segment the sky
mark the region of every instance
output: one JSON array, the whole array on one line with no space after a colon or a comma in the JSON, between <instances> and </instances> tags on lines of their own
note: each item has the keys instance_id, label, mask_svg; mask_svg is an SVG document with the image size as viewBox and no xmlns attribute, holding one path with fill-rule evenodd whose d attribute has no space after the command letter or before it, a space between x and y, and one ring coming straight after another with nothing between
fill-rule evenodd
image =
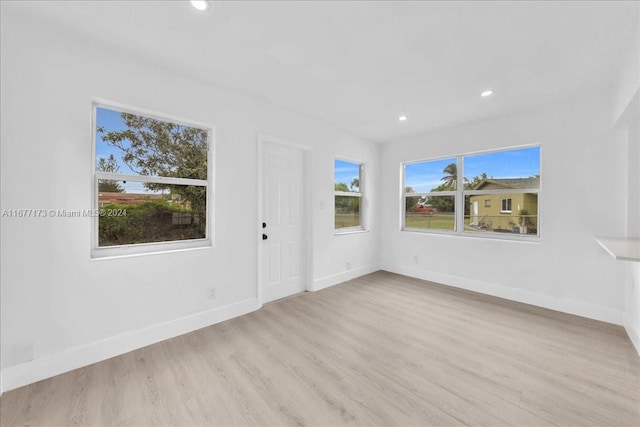
<instances>
[{"instance_id":1,"label":"sky","mask_svg":"<svg viewBox=\"0 0 640 427\"><path fill-rule=\"evenodd\" d=\"M360 164L337 159L335 161L335 183L344 183L350 186L351 182L355 179L360 179Z\"/></svg>"},{"instance_id":2,"label":"sky","mask_svg":"<svg viewBox=\"0 0 640 427\"><path fill-rule=\"evenodd\" d=\"M513 178L528 177L540 174L540 147L536 147L464 156L464 176L469 180L484 173L491 178ZM458 162L455 157L443 159L405 164L405 185L413 188L414 192L428 192L442 183L441 178L445 176L443 171L447 165ZM96 134L96 165L100 157L108 158L111 153L117 160L120 168L119 172L125 174L135 174L122 159L121 151L112 145L103 141L100 134ZM119 111L98 107L96 113L97 126L104 126L106 131L113 130L119 131L126 129ZM335 163L335 183L344 182L349 186L353 180L359 178L359 164L337 159ZM140 184L128 183L125 186L129 192L137 192L142 190Z\"/></svg>"},{"instance_id":3,"label":"sky","mask_svg":"<svg viewBox=\"0 0 640 427\"><path fill-rule=\"evenodd\" d=\"M102 141L102 133L96 133L96 165L97 165L101 157L107 159L111 153L113 154L117 161L120 168L118 173L129 174L137 174L131 170L122 159L122 154L121 150L108 143ZM105 128L105 132L111 131L121 131L127 129L121 117L121 113L118 111L97 107L96 112L96 124L98 127L102 126Z\"/></svg>"},{"instance_id":4,"label":"sky","mask_svg":"<svg viewBox=\"0 0 640 427\"><path fill-rule=\"evenodd\" d=\"M485 172L489 178L525 178L540 174L540 147L531 147L527 148L465 156L463 156L465 178L471 180ZM443 171L446 166L452 163L457 163L457 159L453 157L444 159L415 163L407 163L405 169L405 185L413 188L414 192L428 192L442 184L441 178L446 175Z\"/></svg>"}]
</instances>

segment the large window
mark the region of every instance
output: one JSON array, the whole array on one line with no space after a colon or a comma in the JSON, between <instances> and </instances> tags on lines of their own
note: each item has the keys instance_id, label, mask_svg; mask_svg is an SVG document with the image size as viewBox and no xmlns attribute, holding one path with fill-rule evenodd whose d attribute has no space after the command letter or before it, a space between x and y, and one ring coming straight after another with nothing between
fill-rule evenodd
<instances>
[{"instance_id":1,"label":"large window","mask_svg":"<svg viewBox=\"0 0 640 427\"><path fill-rule=\"evenodd\" d=\"M362 164L336 159L334 167L335 215L335 228L337 232L345 232L363 229L362 214L363 184L362 181Z\"/></svg>"},{"instance_id":2,"label":"large window","mask_svg":"<svg viewBox=\"0 0 640 427\"><path fill-rule=\"evenodd\" d=\"M491 237L522 238L539 237L540 147L529 147L516 149L458 156L449 158L403 164L404 182L403 230L428 231L461 234L486 235Z\"/></svg>"},{"instance_id":3,"label":"large window","mask_svg":"<svg viewBox=\"0 0 640 427\"><path fill-rule=\"evenodd\" d=\"M210 244L209 219L209 201L211 197L211 165L210 150L212 131L210 127L176 121L131 110L99 104L94 104L95 177L94 210L94 256L141 253L167 249L203 246Z\"/></svg>"}]
</instances>

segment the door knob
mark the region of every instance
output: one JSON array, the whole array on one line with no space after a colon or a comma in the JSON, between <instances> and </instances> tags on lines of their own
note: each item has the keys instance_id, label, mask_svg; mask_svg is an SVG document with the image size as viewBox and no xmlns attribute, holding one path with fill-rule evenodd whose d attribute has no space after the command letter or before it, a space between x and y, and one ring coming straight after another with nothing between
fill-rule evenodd
<instances>
[{"instance_id":1,"label":"door knob","mask_svg":"<svg viewBox=\"0 0 640 427\"><path fill-rule=\"evenodd\" d=\"M262 240L267 240L268 238L269 237L265 234L262 235Z\"/></svg>"}]
</instances>

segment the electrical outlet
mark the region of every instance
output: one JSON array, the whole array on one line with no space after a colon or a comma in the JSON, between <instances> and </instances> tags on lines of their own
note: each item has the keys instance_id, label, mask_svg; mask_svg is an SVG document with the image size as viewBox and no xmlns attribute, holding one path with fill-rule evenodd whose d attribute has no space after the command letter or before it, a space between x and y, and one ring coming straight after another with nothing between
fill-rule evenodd
<instances>
[{"instance_id":1,"label":"electrical outlet","mask_svg":"<svg viewBox=\"0 0 640 427\"><path fill-rule=\"evenodd\" d=\"M417 264L418 262L419 264L419 259L417 255L414 255L413 258L413 263Z\"/></svg>"},{"instance_id":2,"label":"electrical outlet","mask_svg":"<svg viewBox=\"0 0 640 427\"><path fill-rule=\"evenodd\" d=\"M215 299L217 296L217 291L216 287L212 287L208 289L208 294L207 292L208 298L209 299Z\"/></svg>"},{"instance_id":3,"label":"electrical outlet","mask_svg":"<svg viewBox=\"0 0 640 427\"><path fill-rule=\"evenodd\" d=\"M351 269L351 263L352 262L348 261L346 263L346 269L349 270Z\"/></svg>"}]
</instances>

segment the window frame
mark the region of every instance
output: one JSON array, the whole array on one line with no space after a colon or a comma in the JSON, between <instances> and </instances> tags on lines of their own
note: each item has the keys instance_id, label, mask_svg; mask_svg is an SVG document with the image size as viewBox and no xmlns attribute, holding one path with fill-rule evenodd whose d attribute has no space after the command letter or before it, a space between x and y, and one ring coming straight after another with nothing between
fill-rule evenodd
<instances>
[{"instance_id":1,"label":"window frame","mask_svg":"<svg viewBox=\"0 0 640 427\"><path fill-rule=\"evenodd\" d=\"M442 234L452 236L533 242L541 242L541 221L540 217L542 186L542 144L532 144L531 145L515 146L492 150L488 150L416 160L401 162L400 213L400 231L433 234ZM405 193L406 184L405 165L455 158L457 166L457 186L455 191L445 191L435 193L439 196L451 195L455 196L454 214L455 218L454 230L413 228L405 226L406 214L406 197L421 196L425 195L434 196L434 192L418 193ZM498 233L488 233L465 231L464 226L465 222L464 208L458 209L465 204L465 197L479 195L522 194L536 194L538 198L536 215L537 225L537 236L529 235ZM482 190L467 190L460 183L464 183L464 158L470 156L528 149L539 148L539 174L540 178L538 188L525 188Z\"/></svg>"},{"instance_id":2,"label":"window frame","mask_svg":"<svg viewBox=\"0 0 640 427\"><path fill-rule=\"evenodd\" d=\"M349 234L367 231L364 218L365 183L364 172L365 168L363 162L353 160L340 157L336 157L334 160L334 195L333 199L334 203L333 215L334 219L334 235ZM351 227L347 227L337 228L335 223L336 207L335 203L337 195L338 196L356 197L360 199L359 206L359 215L360 225ZM340 161L358 165L359 169L359 192L353 192L335 191L335 165L336 161Z\"/></svg>"},{"instance_id":3,"label":"window frame","mask_svg":"<svg viewBox=\"0 0 640 427\"><path fill-rule=\"evenodd\" d=\"M401 189L402 193L401 214L401 231L424 232L438 234L457 234L458 223L456 217L456 206L458 206L457 189L460 186L456 184L456 190L450 191L426 192L415 192L409 193L405 191L406 187L406 165L430 162L454 158L456 159L456 167L458 171L457 184L459 181L459 160L458 156L446 156L436 158L421 160L405 162L402 163L402 185ZM433 196L454 196L454 230L442 229L428 229L412 227L406 227L405 223L406 219L406 197L430 197Z\"/></svg>"},{"instance_id":4,"label":"window frame","mask_svg":"<svg viewBox=\"0 0 640 427\"><path fill-rule=\"evenodd\" d=\"M91 128L92 152L91 166L92 178L91 199L92 212L99 212L99 180L105 180L197 186L206 188L205 216L206 220L204 238L107 246L99 246L99 216L95 215L91 216L92 231L91 236L91 259L115 258L209 248L213 247L213 191L215 132L214 126L192 120L177 117L123 104L101 99L92 99ZM122 113L127 113L198 129L206 130L208 134L207 145L207 180L159 176L133 175L120 173L100 172L96 170L97 156L97 108L103 108Z\"/></svg>"},{"instance_id":5,"label":"window frame","mask_svg":"<svg viewBox=\"0 0 640 427\"><path fill-rule=\"evenodd\" d=\"M500 213L507 213L511 214L512 212L512 198L510 197L506 198L501 198L501 208ZM505 205L505 201L508 206L509 209L504 209Z\"/></svg>"}]
</instances>

